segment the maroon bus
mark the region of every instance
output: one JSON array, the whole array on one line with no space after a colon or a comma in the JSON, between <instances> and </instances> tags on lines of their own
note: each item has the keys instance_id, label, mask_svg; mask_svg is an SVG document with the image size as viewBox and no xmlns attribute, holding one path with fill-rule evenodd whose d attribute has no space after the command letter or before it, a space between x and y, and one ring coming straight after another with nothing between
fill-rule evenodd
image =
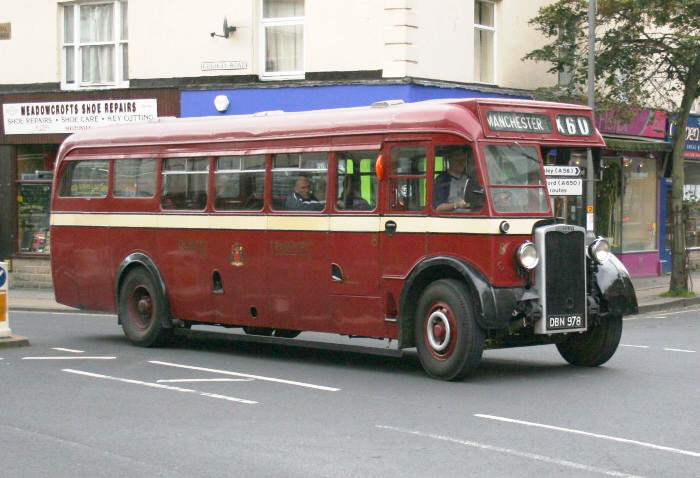
<instances>
[{"instance_id":1,"label":"maroon bus","mask_svg":"<svg viewBox=\"0 0 700 478\"><path fill-rule=\"evenodd\" d=\"M84 131L67 138L60 150L54 178L51 220L52 271L57 301L70 306L116 313L128 340L140 346L164 345L175 329L199 324L242 327L245 333L293 338L303 330L396 340L400 349L414 347L428 375L448 380L464 377L478 365L484 348L555 344L564 359L574 365L598 366L613 356L620 339L623 315L637 312L637 300L628 273L603 238L590 238L582 227L562 223L553 214L543 169L542 148L603 147L603 139L594 127L590 109L577 105L497 99L456 99L411 103L384 101L366 107L293 113L273 112L212 118L172 119Z\"/></svg>"}]
</instances>

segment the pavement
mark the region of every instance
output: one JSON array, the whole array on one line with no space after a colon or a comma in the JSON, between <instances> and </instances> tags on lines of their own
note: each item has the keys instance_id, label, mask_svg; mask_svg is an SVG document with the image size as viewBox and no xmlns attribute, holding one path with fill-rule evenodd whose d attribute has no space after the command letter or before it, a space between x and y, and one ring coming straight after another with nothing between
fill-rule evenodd
<instances>
[{"instance_id":1,"label":"pavement","mask_svg":"<svg viewBox=\"0 0 700 478\"><path fill-rule=\"evenodd\" d=\"M640 314L656 311L663 311L673 309L678 309L700 304L700 270L692 271L689 277L689 289L696 290L698 296L690 298L673 298L661 297L659 295L669 290L670 275L636 278L632 279L638 301ZM53 289L38 289L10 288L8 296L9 309L13 311L34 311L57 312L90 313L90 311L72 308L55 302Z\"/></svg>"}]
</instances>

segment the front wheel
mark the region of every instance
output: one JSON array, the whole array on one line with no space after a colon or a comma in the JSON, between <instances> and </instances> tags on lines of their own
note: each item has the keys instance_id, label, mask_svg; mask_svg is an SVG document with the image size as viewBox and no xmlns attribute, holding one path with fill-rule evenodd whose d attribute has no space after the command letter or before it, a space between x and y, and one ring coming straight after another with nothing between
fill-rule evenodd
<instances>
[{"instance_id":1,"label":"front wheel","mask_svg":"<svg viewBox=\"0 0 700 478\"><path fill-rule=\"evenodd\" d=\"M156 284L151 275L145 269L139 268L129 272L120 290L119 296L118 313L124 332L128 339L136 345L147 347L166 344L171 335L172 329L164 327L164 323L168 318L168 313L163 294L161 290Z\"/></svg>"},{"instance_id":2,"label":"front wheel","mask_svg":"<svg viewBox=\"0 0 700 478\"><path fill-rule=\"evenodd\" d=\"M418 303L415 325L415 337L419 359L424 369L431 377L446 380L456 380L465 377L477 367L481 359L485 338L483 331L476 322L469 292L465 284L456 280L444 279L430 284L422 294Z\"/></svg>"},{"instance_id":3,"label":"front wheel","mask_svg":"<svg viewBox=\"0 0 700 478\"><path fill-rule=\"evenodd\" d=\"M622 330L622 315L610 315L607 319L592 327L587 331L581 334L574 334L562 342L556 345L559 352L564 359L572 365L593 367L601 365L609 360L614 354L619 344Z\"/></svg>"}]
</instances>

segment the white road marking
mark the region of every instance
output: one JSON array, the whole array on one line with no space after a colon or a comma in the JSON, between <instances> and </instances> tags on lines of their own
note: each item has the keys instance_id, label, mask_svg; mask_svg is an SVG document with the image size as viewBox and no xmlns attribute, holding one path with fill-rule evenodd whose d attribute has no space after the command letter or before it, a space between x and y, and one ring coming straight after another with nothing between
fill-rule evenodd
<instances>
[{"instance_id":1,"label":"white road marking","mask_svg":"<svg viewBox=\"0 0 700 478\"><path fill-rule=\"evenodd\" d=\"M646 349L651 348L648 346L640 345L622 344L618 344L622 347L642 348Z\"/></svg>"},{"instance_id":2,"label":"white road marking","mask_svg":"<svg viewBox=\"0 0 700 478\"><path fill-rule=\"evenodd\" d=\"M673 312L669 312L664 315L673 315L691 312L700 312L700 309L692 309L688 310L685 309L681 310Z\"/></svg>"},{"instance_id":3,"label":"white road marking","mask_svg":"<svg viewBox=\"0 0 700 478\"><path fill-rule=\"evenodd\" d=\"M114 356L38 356L34 357L22 357L23 360L111 360L117 358Z\"/></svg>"},{"instance_id":4,"label":"white road marking","mask_svg":"<svg viewBox=\"0 0 700 478\"><path fill-rule=\"evenodd\" d=\"M700 453L691 451L685 450L644 442L622 438L572 429L537 423L496 416L480 414L474 414L476 417L499 421L524 425L552 430L565 432L613 441L635 445L678 454L696 457L700 458Z\"/></svg>"},{"instance_id":5,"label":"white road marking","mask_svg":"<svg viewBox=\"0 0 700 478\"><path fill-rule=\"evenodd\" d=\"M683 349L671 348L664 348L665 351L681 352L690 353L696 353L696 351L692 350Z\"/></svg>"},{"instance_id":6,"label":"white road marking","mask_svg":"<svg viewBox=\"0 0 700 478\"><path fill-rule=\"evenodd\" d=\"M510 455L534 460L575 469L604 474L604 475L631 478L638 478L638 476L578 463L554 458L542 455L519 451L517 450L490 445L477 442L457 439L442 435L425 433L391 426L381 425L374 425L378 428L428 438L444 441L484 450L494 451Z\"/></svg>"},{"instance_id":7,"label":"white road marking","mask_svg":"<svg viewBox=\"0 0 700 478\"><path fill-rule=\"evenodd\" d=\"M84 351L73 349L57 347L53 347L52 349L58 351L62 351L72 353L84 353Z\"/></svg>"},{"instance_id":8,"label":"white road marking","mask_svg":"<svg viewBox=\"0 0 700 478\"><path fill-rule=\"evenodd\" d=\"M340 391L341 389L337 388L312 384L270 377L261 376L241 373L215 369L194 366L184 365L159 361L148 361L151 363L161 365L194 370L227 375L243 377L264 381L274 382L303 387L326 391Z\"/></svg>"},{"instance_id":9,"label":"white road marking","mask_svg":"<svg viewBox=\"0 0 700 478\"><path fill-rule=\"evenodd\" d=\"M171 383L194 382L244 382L253 381L253 378L241 378L237 379L233 378L211 378L209 379L172 379L168 380L164 379L161 380L157 380L157 383Z\"/></svg>"},{"instance_id":10,"label":"white road marking","mask_svg":"<svg viewBox=\"0 0 700 478\"><path fill-rule=\"evenodd\" d=\"M37 310L10 310L10 313L27 314L57 315L70 315L76 318L84 316L115 317L115 314L106 312L102 313L98 312L91 313L85 312L75 312L71 311L61 312L52 312Z\"/></svg>"},{"instance_id":11,"label":"white road marking","mask_svg":"<svg viewBox=\"0 0 700 478\"><path fill-rule=\"evenodd\" d=\"M216 398L247 404L255 404L259 403L255 401L228 396L203 392L191 389L165 385L154 383L116 377L94 373L71 369L62 369L64 372L76 374L90 377L116 381L126 383L140 385L149 387L196 394L209 397Z\"/></svg>"}]
</instances>

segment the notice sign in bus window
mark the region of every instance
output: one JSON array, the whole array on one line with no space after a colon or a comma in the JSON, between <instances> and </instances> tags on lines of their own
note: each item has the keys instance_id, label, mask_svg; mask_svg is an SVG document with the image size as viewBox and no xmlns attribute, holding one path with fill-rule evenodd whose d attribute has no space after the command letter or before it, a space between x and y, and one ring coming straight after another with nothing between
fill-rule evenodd
<instances>
[{"instance_id":1,"label":"notice sign in bus window","mask_svg":"<svg viewBox=\"0 0 700 478\"><path fill-rule=\"evenodd\" d=\"M487 120L489 127L492 131L503 131L533 133L551 133L552 129L551 121L548 116L541 114L513 112L495 111L489 111L487 114Z\"/></svg>"}]
</instances>

